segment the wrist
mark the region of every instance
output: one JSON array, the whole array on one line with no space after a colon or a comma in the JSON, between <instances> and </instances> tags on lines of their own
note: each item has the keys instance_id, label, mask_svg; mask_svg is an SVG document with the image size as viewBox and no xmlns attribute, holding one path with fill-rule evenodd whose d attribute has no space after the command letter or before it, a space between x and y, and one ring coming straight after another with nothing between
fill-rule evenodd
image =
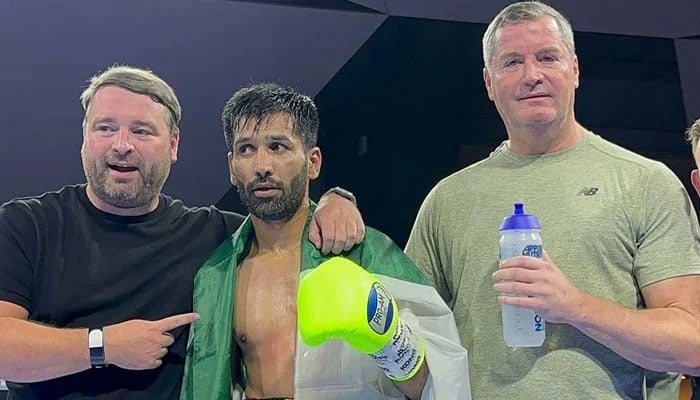
<instances>
[{"instance_id":1,"label":"wrist","mask_svg":"<svg viewBox=\"0 0 700 400\"><path fill-rule=\"evenodd\" d=\"M348 200L353 203L353 205L357 206L357 202L355 197L353 193L347 190L340 187L334 187L329 189L320 197L324 197L327 196L331 194L335 194L344 198Z\"/></svg>"},{"instance_id":2,"label":"wrist","mask_svg":"<svg viewBox=\"0 0 700 400\"><path fill-rule=\"evenodd\" d=\"M412 378L419 370L425 360L425 348L421 338L414 334L410 326L398 318L396 331L391 339L386 346L376 353L370 355L375 361L379 367L391 380L399 382L406 381Z\"/></svg>"},{"instance_id":3,"label":"wrist","mask_svg":"<svg viewBox=\"0 0 700 400\"><path fill-rule=\"evenodd\" d=\"M595 325L600 318L601 312L600 310L606 308L608 305L602 302L597 298L582 292L572 304L571 311L563 313L559 320L552 318L552 322L563 323L571 325L578 329L583 330Z\"/></svg>"}]
</instances>

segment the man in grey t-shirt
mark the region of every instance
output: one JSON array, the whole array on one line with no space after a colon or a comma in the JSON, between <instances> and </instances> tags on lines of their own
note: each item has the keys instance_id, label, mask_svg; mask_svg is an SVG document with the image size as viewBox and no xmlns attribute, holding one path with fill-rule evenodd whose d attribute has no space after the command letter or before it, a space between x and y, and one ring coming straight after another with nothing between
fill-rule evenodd
<instances>
[{"instance_id":1,"label":"man in grey t-shirt","mask_svg":"<svg viewBox=\"0 0 700 400\"><path fill-rule=\"evenodd\" d=\"M700 148L698 144L700 141L700 117L691 125L687 132L687 138L691 145L692 154L695 161L696 168L691 171L691 183L698 195L700 196L700 173L697 167L700 166ZM700 377L699 379L700 373L697 373L695 378L691 378L693 383L693 398L700 399Z\"/></svg>"},{"instance_id":2,"label":"man in grey t-shirt","mask_svg":"<svg viewBox=\"0 0 700 400\"><path fill-rule=\"evenodd\" d=\"M484 84L506 127L507 140L487 158L442 180L432 189L422 205L406 247L406 252L428 277L453 310L463 346L468 348L472 394L474 399L667 399L678 398L679 372L697 374L700 370L700 242L697 218L681 181L665 166L609 142L578 124L574 114L574 97L579 84L579 66L570 24L559 12L539 2L517 2L503 9L490 24L483 38ZM527 211L540 217L545 254L542 260L521 255L498 264L498 229L503 217L511 213L514 202L524 202ZM501 336L501 303L533 310L546 319L546 338L542 347L507 348Z\"/></svg>"}]
</instances>

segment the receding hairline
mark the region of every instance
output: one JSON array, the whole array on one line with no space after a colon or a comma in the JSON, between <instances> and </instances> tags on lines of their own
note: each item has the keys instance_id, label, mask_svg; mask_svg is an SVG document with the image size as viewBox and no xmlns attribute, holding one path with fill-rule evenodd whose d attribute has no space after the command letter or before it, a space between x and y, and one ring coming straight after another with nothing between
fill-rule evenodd
<instances>
[{"instance_id":1,"label":"receding hairline","mask_svg":"<svg viewBox=\"0 0 700 400\"><path fill-rule=\"evenodd\" d=\"M172 127L170 125L170 120L172 117L172 110L162 102L155 99L151 95L134 91L113 82L108 82L94 87L91 95L89 101L86 102L84 111L83 126L87 124L88 115L94 101L102 90L106 88L115 88L123 90L135 95L142 96L147 98L162 109L163 115L163 121L170 134L179 134L179 127L176 125ZM138 122L143 124L152 125L150 122L142 120L138 120Z\"/></svg>"},{"instance_id":2,"label":"receding hairline","mask_svg":"<svg viewBox=\"0 0 700 400\"><path fill-rule=\"evenodd\" d=\"M498 41L504 28L537 23L543 20L547 19L549 20L547 25L553 34L555 34L561 43L561 46L546 45L546 49L554 49L559 47L574 58L575 55L567 44L560 26L556 19L549 15L543 15L536 18L531 19L508 22L497 28L494 32L493 50L497 49ZM495 50L491 55L492 60L496 58L497 53Z\"/></svg>"},{"instance_id":3,"label":"receding hairline","mask_svg":"<svg viewBox=\"0 0 700 400\"><path fill-rule=\"evenodd\" d=\"M537 21L543 17L548 16L553 19L559 29L558 35L564 42L573 58L576 56L576 49L573 30L570 22L562 13L550 6L539 1L522 1L513 3L502 9L490 22L482 38L482 52L484 63L486 69L490 68L493 59L496 33L503 27L529 21Z\"/></svg>"},{"instance_id":4,"label":"receding hairline","mask_svg":"<svg viewBox=\"0 0 700 400\"><path fill-rule=\"evenodd\" d=\"M88 84L82 92L79 98L85 112L97 91L103 87L111 85L116 86L134 93L149 96L154 102L162 104L167 109L166 118L170 133L179 133L179 124L182 114L182 108L176 94L170 84L156 74L152 70L128 65L115 64L94 75L88 80Z\"/></svg>"}]
</instances>

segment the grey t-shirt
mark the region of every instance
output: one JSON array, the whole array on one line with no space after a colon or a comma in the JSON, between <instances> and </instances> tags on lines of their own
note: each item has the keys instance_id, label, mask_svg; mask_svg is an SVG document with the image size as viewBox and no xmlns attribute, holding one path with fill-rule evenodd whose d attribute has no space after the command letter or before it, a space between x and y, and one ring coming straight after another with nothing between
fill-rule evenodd
<instances>
[{"instance_id":1,"label":"grey t-shirt","mask_svg":"<svg viewBox=\"0 0 700 400\"><path fill-rule=\"evenodd\" d=\"M505 144L496 149L489 157L444 179L435 186L423 202L405 251L430 279L453 310L463 345L468 349L473 398L564 399L677 399L679 375L652 372L636 366L569 325L546 323L546 339L542 347L513 349L506 346L502 338L500 305L497 301L491 276L498 266L498 230L503 217L512 213L513 203L523 202L527 212L538 216L542 227L543 247L571 282L583 291L632 309L645 308L640 288L671 277L700 273L700 255L697 217L683 185L667 167L615 145L591 133L574 147L557 153L535 156L522 156L511 152Z\"/></svg>"}]
</instances>

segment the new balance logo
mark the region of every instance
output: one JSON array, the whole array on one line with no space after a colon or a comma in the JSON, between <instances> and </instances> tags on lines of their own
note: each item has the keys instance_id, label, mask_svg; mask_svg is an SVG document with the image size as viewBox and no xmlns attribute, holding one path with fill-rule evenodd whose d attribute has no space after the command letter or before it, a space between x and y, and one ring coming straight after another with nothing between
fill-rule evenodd
<instances>
[{"instance_id":1,"label":"new balance logo","mask_svg":"<svg viewBox=\"0 0 700 400\"><path fill-rule=\"evenodd\" d=\"M578 194L578 195L591 196L595 195L599 189L595 187L587 188L589 187L584 187Z\"/></svg>"}]
</instances>

